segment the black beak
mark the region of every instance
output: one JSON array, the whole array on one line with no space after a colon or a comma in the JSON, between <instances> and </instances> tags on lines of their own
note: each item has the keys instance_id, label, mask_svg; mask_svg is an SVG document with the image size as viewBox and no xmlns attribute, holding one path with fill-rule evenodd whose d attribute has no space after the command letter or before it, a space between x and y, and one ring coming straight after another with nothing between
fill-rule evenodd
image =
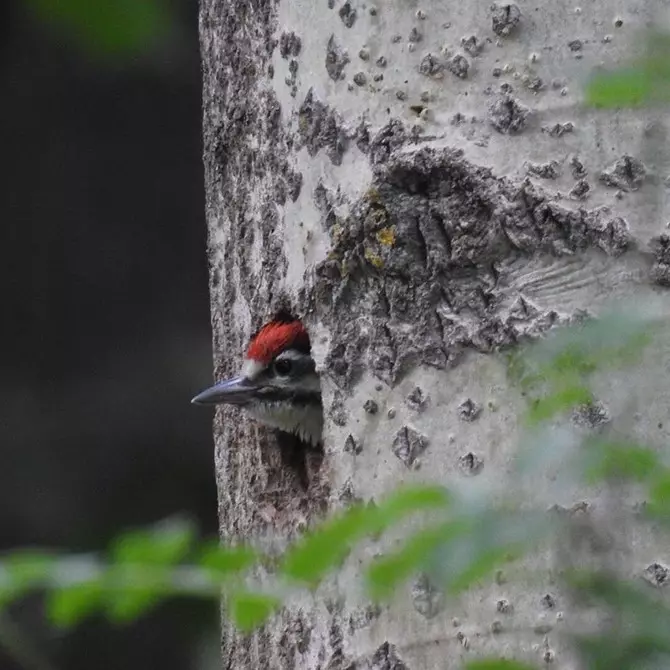
<instances>
[{"instance_id":1,"label":"black beak","mask_svg":"<svg viewBox=\"0 0 670 670\"><path fill-rule=\"evenodd\" d=\"M245 377L239 377L221 382L203 391L192 399L191 403L199 405L229 404L238 405L243 405L248 403L258 392L258 386Z\"/></svg>"}]
</instances>

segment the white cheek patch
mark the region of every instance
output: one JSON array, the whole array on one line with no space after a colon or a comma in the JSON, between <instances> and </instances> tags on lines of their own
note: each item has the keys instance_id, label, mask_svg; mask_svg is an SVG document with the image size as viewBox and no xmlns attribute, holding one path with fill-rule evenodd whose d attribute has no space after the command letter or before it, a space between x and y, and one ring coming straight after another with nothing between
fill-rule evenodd
<instances>
[{"instance_id":1,"label":"white cheek patch","mask_svg":"<svg viewBox=\"0 0 670 670\"><path fill-rule=\"evenodd\" d=\"M265 368L263 364L253 359L245 359L244 363L241 370L241 376L251 380L257 377Z\"/></svg>"},{"instance_id":2,"label":"white cheek patch","mask_svg":"<svg viewBox=\"0 0 670 670\"><path fill-rule=\"evenodd\" d=\"M320 441L323 427L323 416L321 410L309 405L296 408L280 402L261 403L244 408L250 415L262 423L289 433L294 433L303 440L314 445Z\"/></svg>"}]
</instances>

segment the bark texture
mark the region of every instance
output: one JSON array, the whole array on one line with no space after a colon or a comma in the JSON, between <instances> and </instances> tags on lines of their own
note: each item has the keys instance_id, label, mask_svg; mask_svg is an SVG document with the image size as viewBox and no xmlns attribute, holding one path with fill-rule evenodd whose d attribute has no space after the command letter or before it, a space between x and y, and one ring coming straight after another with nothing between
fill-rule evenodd
<instances>
[{"instance_id":1,"label":"bark texture","mask_svg":"<svg viewBox=\"0 0 670 670\"><path fill-rule=\"evenodd\" d=\"M221 533L227 541L246 537L279 549L302 528L354 498L373 500L406 480L473 486L505 477L517 445L523 398L510 384L497 351L599 310L609 301L626 297L644 301L668 283L669 239L663 235L666 194L657 195L667 167L656 149L665 136L663 122L635 113L595 113L579 107L581 84L597 62L633 56L632 33L646 24L652 9L641 3L592 2L581 8L567 2L499 4L393 0L373 4L349 0L201 0L205 156L212 308L217 377L234 372L249 334L276 310L287 309L306 320L323 378L327 422L325 462L310 464L310 490L301 493L271 434L229 411L218 412L214 424ZM583 621L554 586L555 553L547 548L530 561L537 579L532 583L501 578L456 601L446 599L422 576L388 608L371 607L357 584L357 561L384 547L370 545L353 557L340 576L312 597L297 598L260 633L243 638L224 623L223 668L423 669L459 667L464 659L489 652L576 668L559 633ZM644 383L649 402L639 399L633 408L623 388L602 386L604 413L649 443L658 443L663 404L658 375ZM528 502L605 518L612 503L601 491L552 490L548 472L528 483ZM633 541L608 544L624 574L642 575L664 549L641 529ZM635 501L623 500L616 508L632 514Z\"/></svg>"}]
</instances>

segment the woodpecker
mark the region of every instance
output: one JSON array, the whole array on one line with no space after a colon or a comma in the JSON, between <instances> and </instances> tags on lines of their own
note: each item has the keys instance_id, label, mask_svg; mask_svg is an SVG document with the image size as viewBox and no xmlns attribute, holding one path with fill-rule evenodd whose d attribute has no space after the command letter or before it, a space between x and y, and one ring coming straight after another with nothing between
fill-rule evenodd
<instances>
[{"instance_id":1,"label":"woodpecker","mask_svg":"<svg viewBox=\"0 0 670 670\"><path fill-rule=\"evenodd\" d=\"M262 326L250 340L239 376L218 383L195 396L191 402L200 405L229 404L241 407L260 423L293 435L310 447L315 448L320 446L322 437L323 417L320 382L311 353L309 335L301 322L285 314L280 314Z\"/></svg>"}]
</instances>

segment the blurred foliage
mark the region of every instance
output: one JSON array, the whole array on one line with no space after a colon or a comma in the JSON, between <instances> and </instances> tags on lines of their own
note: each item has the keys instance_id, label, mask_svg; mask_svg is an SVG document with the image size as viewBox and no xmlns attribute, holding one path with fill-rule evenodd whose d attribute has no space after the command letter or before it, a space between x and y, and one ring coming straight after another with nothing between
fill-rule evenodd
<instances>
[{"instance_id":1,"label":"blurred foliage","mask_svg":"<svg viewBox=\"0 0 670 670\"><path fill-rule=\"evenodd\" d=\"M38 19L63 36L67 42L76 46L88 56L98 59L111 58L115 61L149 51L157 46L170 35L176 24L176 19L172 5L166 0L27 0L28 7Z\"/></svg>"},{"instance_id":2,"label":"blurred foliage","mask_svg":"<svg viewBox=\"0 0 670 670\"><path fill-rule=\"evenodd\" d=\"M590 670L656 668L666 668L670 659L670 639L667 634L670 624L670 609L650 593L604 572L587 572L568 575L573 587L579 591L582 598L587 598L590 603L609 613L612 624L600 632L576 635L574 640L584 660Z\"/></svg>"},{"instance_id":3,"label":"blurred foliage","mask_svg":"<svg viewBox=\"0 0 670 670\"><path fill-rule=\"evenodd\" d=\"M667 103L670 99L670 34L651 31L646 38L644 56L623 68L607 72L599 72L591 79L586 89L586 103L591 106L602 108L630 108Z\"/></svg>"},{"instance_id":4,"label":"blurred foliage","mask_svg":"<svg viewBox=\"0 0 670 670\"><path fill-rule=\"evenodd\" d=\"M661 325L644 314L630 315L614 312L603 315L596 320L585 317L569 329L555 331L544 340L531 347L520 347L507 356L507 366L510 379L519 385L523 392L530 400L530 407L526 417L528 424L533 425L549 420L569 409L582 405L592 405L593 397L587 381L595 371L615 369L635 363L646 346L651 342L655 332Z\"/></svg>"},{"instance_id":5,"label":"blurred foliage","mask_svg":"<svg viewBox=\"0 0 670 670\"><path fill-rule=\"evenodd\" d=\"M113 622L123 623L134 620L166 597L184 596L216 598L225 593L230 616L241 629L247 630L263 623L282 602L273 594L241 589L239 578L255 567L268 563L261 554L248 547L223 547L213 541L197 542L194 528L190 524L179 521L166 521L150 529L134 530L116 538L105 556L85 555L63 555L53 552L18 551L8 554L0 563L0 602L5 605L35 589L45 589L47 594L47 611L54 624L67 627L96 612L102 612ZM377 505L356 504L304 537L287 550L278 570L278 576L315 587L344 560L354 544L366 536L376 535L413 513L445 509L449 501L446 491L440 487L422 487L402 488Z\"/></svg>"},{"instance_id":6,"label":"blurred foliage","mask_svg":"<svg viewBox=\"0 0 670 670\"><path fill-rule=\"evenodd\" d=\"M168 597L223 598L227 613L241 631L250 631L266 623L296 588L317 589L362 542L375 542L386 532L401 530L402 539L363 568L363 580L371 600L387 601L412 577L423 572L449 596L490 580L496 569L523 556L544 537L561 535L568 521L558 518L552 521L546 511L528 512L521 496L507 495L492 482L449 491L439 486L405 486L376 503L355 503L310 530L287 548L278 561L249 546L226 547L213 540L200 541L192 524L174 519L148 529L134 530L115 539L105 555L72 555L55 552L27 550L10 552L0 561L0 601L4 606L34 590L44 590L49 620L63 627L73 626L89 615L102 613L113 623L131 622ZM540 475L558 464L571 479L577 477L586 485L621 485L631 481L644 486L647 494L646 519L670 522L670 469L658 451L619 436L612 440L603 431L566 431L562 426L584 402L593 402L592 376L635 364L663 325L648 314L630 311L605 315L553 331L541 341L523 347L507 358L509 379L528 400L526 419L531 433L525 454L522 447L506 491L520 491L520 477L532 472ZM593 632L571 633L574 647L588 668L625 670L668 661L670 610L662 601L635 583L598 569L567 566L561 578L574 599L609 614L612 623ZM466 663L467 670L529 670L530 666L508 659L477 659Z\"/></svg>"},{"instance_id":7,"label":"blurred foliage","mask_svg":"<svg viewBox=\"0 0 670 670\"><path fill-rule=\"evenodd\" d=\"M465 670L533 670L532 666L512 660L500 659L486 659L468 662L465 666Z\"/></svg>"},{"instance_id":8,"label":"blurred foliage","mask_svg":"<svg viewBox=\"0 0 670 670\"><path fill-rule=\"evenodd\" d=\"M331 569L339 566L349 553L353 545L365 537L378 536L390 526L399 522L407 516L416 512L447 508L450 498L446 490L440 487L407 487L396 492L378 505L354 504L342 514L326 522L287 551L280 569L281 573L294 580L308 583L311 587L316 587Z\"/></svg>"}]
</instances>

